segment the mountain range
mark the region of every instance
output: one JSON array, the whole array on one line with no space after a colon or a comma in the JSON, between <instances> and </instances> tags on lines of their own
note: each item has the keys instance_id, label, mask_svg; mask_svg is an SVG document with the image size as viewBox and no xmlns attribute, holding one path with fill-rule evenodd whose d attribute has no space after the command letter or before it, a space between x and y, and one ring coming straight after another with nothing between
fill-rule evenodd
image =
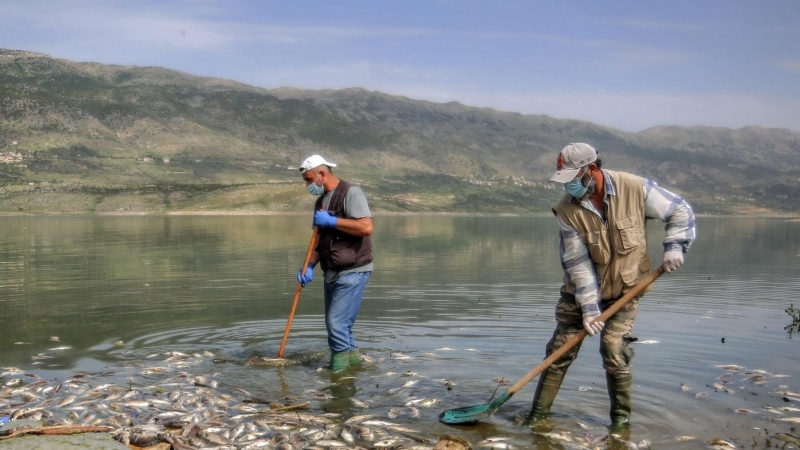
<instances>
[{"instance_id":1,"label":"mountain range","mask_svg":"<svg viewBox=\"0 0 800 450\"><path fill-rule=\"evenodd\" d=\"M456 102L435 103L356 88L340 90L263 89L228 80L201 77L163 68L122 66L74 62L25 51L0 50L0 213L258 213L308 210L313 199L304 189L296 168L305 157L316 152L339 164L335 170L340 176L363 184L375 212L546 213L564 192L546 181L554 170L557 152L569 142L586 142L598 149L604 168L627 171L649 178L685 197L699 214L794 214L800 211L800 132L751 126L740 129L658 126L634 134L588 122L470 107Z\"/></svg>"}]
</instances>

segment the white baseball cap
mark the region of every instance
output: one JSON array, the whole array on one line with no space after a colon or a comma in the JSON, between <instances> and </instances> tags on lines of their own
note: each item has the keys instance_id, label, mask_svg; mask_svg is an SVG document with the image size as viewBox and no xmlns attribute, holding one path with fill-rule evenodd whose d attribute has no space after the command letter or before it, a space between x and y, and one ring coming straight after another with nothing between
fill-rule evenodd
<instances>
[{"instance_id":1,"label":"white baseball cap","mask_svg":"<svg viewBox=\"0 0 800 450\"><path fill-rule=\"evenodd\" d=\"M580 169L597 160L597 151L591 146L584 143L571 143L563 148L559 154L557 161L557 170L554 175L550 178L550 181L561 183L565 183L570 181L576 177Z\"/></svg>"},{"instance_id":2,"label":"white baseball cap","mask_svg":"<svg viewBox=\"0 0 800 450\"><path fill-rule=\"evenodd\" d=\"M322 156L318 155L312 155L303 161L301 165L299 170L304 173L317 167L321 165L325 165L329 167L335 167L336 165L325 160Z\"/></svg>"}]
</instances>

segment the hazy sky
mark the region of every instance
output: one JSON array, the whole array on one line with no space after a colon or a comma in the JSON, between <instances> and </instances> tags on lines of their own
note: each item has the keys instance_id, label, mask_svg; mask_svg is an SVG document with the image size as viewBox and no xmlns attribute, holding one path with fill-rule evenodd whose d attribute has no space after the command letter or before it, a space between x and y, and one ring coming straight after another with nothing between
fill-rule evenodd
<instances>
[{"instance_id":1,"label":"hazy sky","mask_svg":"<svg viewBox=\"0 0 800 450\"><path fill-rule=\"evenodd\" d=\"M654 125L709 125L736 128L749 125L800 129L800 1L594 1L472 0L255 1L142 1L0 0L0 48L30 50L70 60L171 68L198 75L227 78L266 88L288 86L313 89L358 87L437 102L458 101L467 105L585 120L630 131L638 131Z\"/></svg>"}]
</instances>

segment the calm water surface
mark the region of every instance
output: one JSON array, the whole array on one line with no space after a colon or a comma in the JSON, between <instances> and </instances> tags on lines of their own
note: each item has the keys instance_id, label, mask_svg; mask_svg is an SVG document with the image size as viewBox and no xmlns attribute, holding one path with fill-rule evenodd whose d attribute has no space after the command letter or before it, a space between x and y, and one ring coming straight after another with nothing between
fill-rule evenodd
<instances>
[{"instance_id":1,"label":"calm water surface","mask_svg":"<svg viewBox=\"0 0 800 450\"><path fill-rule=\"evenodd\" d=\"M139 374L143 368L160 364L166 352L212 352L216 359L188 369L195 375L214 374L222 389L243 388L263 398L296 397L325 390L340 398L312 403L313 411L343 410L346 415L363 414L347 398L366 400L378 416L414 397L435 397L442 402L422 411L421 418L395 418L433 440L440 434L455 434L474 441L486 436L505 435L527 448L562 448L514 424L528 412L535 387L535 379L479 427L448 427L435 419L442 410L485 403L499 385L491 379L502 376L514 382L539 363L554 325L553 312L561 280L556 223L551 217L375 217L375 267L355 330L362 351L377 360L357 373L352 385L330 387L331 377L323 370L327 357L320 276L303 291L286 350L286 358L297 363L280 368L240 364L252 357L276 356L296 285L295 275L309 242L309 216L247 217L0 217L0 365L19 367L47 378L65 378L77 372L117 371L120 383L147 385L158 381ZM633 442L647 439L656 448L698 448L705 441L721 437L745 445L765 430L790 432L789 424L775 419L800 415L797 411L779 414L767 409L800 404L783 402L781 391L800 392L800 336L790 340L784 328L792 321L784 310L792 303L800 306L800 221L747 218L699 218L698 239L679 272L661 277L642 301L636 326ZM603 435L608 421L608 402L596 338L588 338L553 407L554 430L582 435ZM649 224L651 256L659 262L663 224ZM750 370L766 370L763 386L746 379ZM732 393L716 392L712 384L723 381ZM717 367L726 363L744 367L736 373ZM676 442L680 435L694 436L695 441ZM420 381L412 387L401 387L412 378ZM450 390L440 381L445 378L455 383ZM734 376L721 381L718 377L726 371ZM742 407L754 413L736 413Z\"/></svg>"}]
</instances>

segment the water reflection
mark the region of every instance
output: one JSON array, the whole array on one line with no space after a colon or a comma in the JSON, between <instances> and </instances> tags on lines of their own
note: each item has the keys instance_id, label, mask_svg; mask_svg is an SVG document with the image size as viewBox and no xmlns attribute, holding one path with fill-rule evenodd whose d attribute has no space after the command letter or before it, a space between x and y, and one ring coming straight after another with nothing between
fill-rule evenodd
<instances>
[{"instance_id":1,"label":"water reflection","mask_svg":"<svg viewBox=\"0 0 800 450\"><path fill-rule=\"evenodd\" d=\"M444 409L485 403L497 386L493 379L502 376L514 382L539 363L554 325L553 312L561 279L554 219L547 217L448 217L418 216L376 217L375 269L355 331L363 352L380 360L356 374L352 383L339 384L321 370L327 358L320 283L313 282L303 291L285 355L298 364L276 367L246 364L253 357L275 357L289 311L299 268L311 233L308 217L9 217L0 219L0 294L2 298L1 364L63 378L77 371L102 372L111 366L135 374L150 354L212 352L215 360L196 368L203 373L218 373L224 388L241 387L266 398L303 397L305 390L322 390L332 397L314 406L356 414L351 398L367 401L379 416L405 404L411 396L438 398L441 402L408 422L431 435L461 433L475 441L498 433L539 448L560 448L558 444L515 427L515 419L528 413L534 384L522 390L487 422L475 427L453 429L437 423L436 416ZM784 403L780 391L799 392L800 356L787 336L787 308L800 295L800 223L779 219L699 218L699 236L680 271L661 278L641 303L636 335L654 344L636 344L633 438L672 448L695 448L711 438L751 439L755 427L781 428L774 411ZM554 404L555 431L568 431L573 438L589 434L595 438L606 430L608 401L595 340L588 339ZM650 257L659 262L663 224L648 225ZM734 395L710 388L728 371L715 365L736 364L744 368L727 379ZM749 369L769 372L761 386L747 379ZM674 440L679 435L693 435L697 439L682 444ZM436 380L454 381L451 391ZM410 379L419 380L411 389L402 387ZM734 412L744 407L756 412L748 415ZM403 377L409 370L421 376Z\"/></svg>"}]
</instances>

